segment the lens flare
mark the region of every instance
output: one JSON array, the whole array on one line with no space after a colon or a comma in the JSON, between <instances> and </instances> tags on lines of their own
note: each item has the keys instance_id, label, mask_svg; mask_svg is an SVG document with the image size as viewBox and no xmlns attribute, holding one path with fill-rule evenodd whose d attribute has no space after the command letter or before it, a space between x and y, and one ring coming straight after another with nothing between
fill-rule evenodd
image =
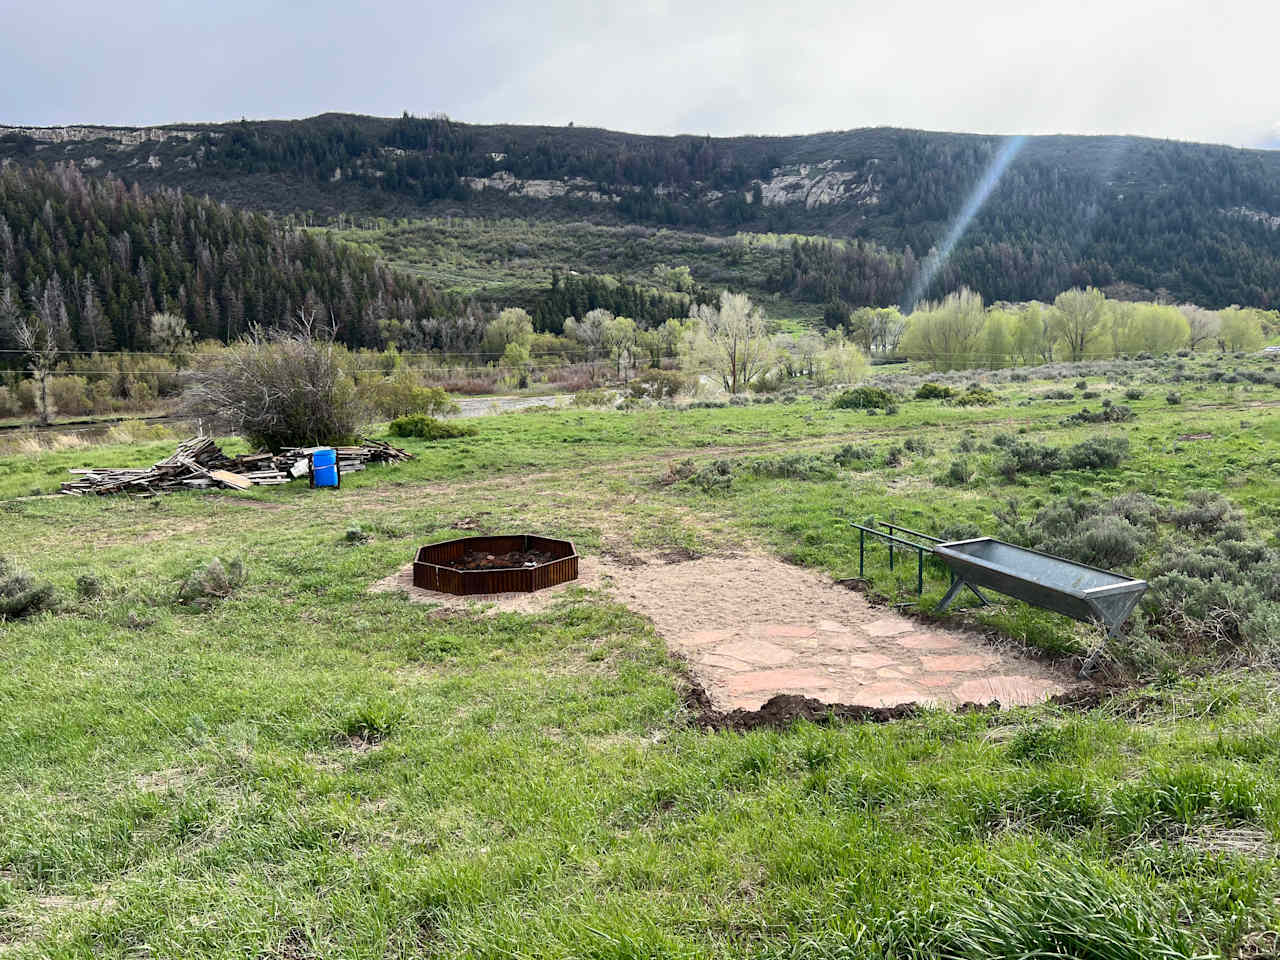
<instances>
[{"instance_id":1,"label":"lens flare","mask_svg":"<svg viewBox=\"0 0 1280 960\"><path fill-rule=\"evenodd\" d=\"M1023 147L1027 138L1021 134L1005 141L969 197L961 211L949 228L943 241L922 263L906 305L911 310L928 289L973 219L982 207L998 183L1007 168Z\"/></svg>"}]
</instances>

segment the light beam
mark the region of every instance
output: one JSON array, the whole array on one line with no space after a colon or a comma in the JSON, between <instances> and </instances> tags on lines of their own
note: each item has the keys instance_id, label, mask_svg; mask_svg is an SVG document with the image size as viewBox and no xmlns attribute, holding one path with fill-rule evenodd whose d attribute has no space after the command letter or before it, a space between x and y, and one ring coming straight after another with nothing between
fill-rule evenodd
<instances>
[{"instance_id":1,"label":"light beam","mask_svg":"<svg viewBox=\"0 0 1280 960\"><path fill-rule=\"evenodd\" d=\"M1027 138L1021 134L1006 140L977 184L957 217L953 220L941 245L933 250L922 263L906 306L908 310L912 309L932 283L968 227L995 188L1005 171L1024 145Z\"/></svg>"}]
</instances>

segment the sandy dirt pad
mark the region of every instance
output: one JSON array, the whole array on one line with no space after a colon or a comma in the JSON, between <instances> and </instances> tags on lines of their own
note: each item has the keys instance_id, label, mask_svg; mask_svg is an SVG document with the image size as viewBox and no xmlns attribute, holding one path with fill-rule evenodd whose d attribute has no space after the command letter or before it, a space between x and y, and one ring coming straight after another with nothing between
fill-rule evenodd
<instances>
[{"instance_id":1,"label":"sandy dirt pad","mask_svg":"<svg viewBox=\"0 0 1280 960\"><path fill-rule=\"evenodd\" d=\"M672 649L684 655L717 710L757 710L776 694L796 694L830 703L882 708L911 703L924 705L999 704L1003 706L1030 704L1064 692L1072 682L1070 676L991 644L973 633L930 626L868 603L863 596L836 585L823 576L763 555L704 558L677 564L650 563L615 573L611 592L628 607L651 618Z\"/></svg>"},{"instance_id":2,"label":"sandy dirt pad","mask_svg":"<svg viewBox=\"0 0 1280 960\"><path fill-rule=\"evenodd\" d=\"M601 557L582 557L579 580L528 594L507 594L465 598L414 588L411 563L369 588L374 592L402 591L414 603L431 603L450 610L535 613L546 609L574 587L601 590L652 621L673 651L682 655L717 711L756 710L777 694L798 695L833 704L878 708L909 704L953 706L968 703L1010 706L1032 704L1064 692L1075 683L1070 675L991 644L974 633L928 625L870 604L863 596L836 585L824 576L763 555L715 556L680 562L654 554L630 555L625 564Z\"/></svg>"}]
</instances>

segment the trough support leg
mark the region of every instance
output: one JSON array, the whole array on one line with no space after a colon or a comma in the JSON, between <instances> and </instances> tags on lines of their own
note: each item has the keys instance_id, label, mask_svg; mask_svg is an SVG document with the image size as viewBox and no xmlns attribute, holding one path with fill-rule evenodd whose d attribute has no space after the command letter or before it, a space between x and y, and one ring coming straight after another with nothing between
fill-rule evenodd
<instances>
[{"instance_id":1,"label":"trough support leg","mask_svg":"<svg viewBox=\"0 0 1280 960\"><path fill-rule=\"evenodd\" d=\"M958 578L952 584L936 609L936 612L944 612L954 600L960 592L967 584L962 578Z\"/></svg>"},{"instance_id":2,"label":"trough support leg","mask_svg":"<svg viewBox=\"0 0 1280 960\"><path fill-rule=\"evenodd\" d=\"M968 588L977 598L982 604L984 606L990 605L988 600L979 592L977 588L970 584L965 584Z\"/></svg>"},{"instance_id":3,"label":"trough support leg","mask_svg":"<svg viewBox=\"0 0 1280 960\"><path fill-rule=\"evenodd\" d=\"M1097 668L1101 659L1105 652L1108 640L1116 638L1120 632L1121 623L1115 623L1107 632L1105 636L1094 648L1082 664L1077 677L1085 680L1090 679L1093 673Z\"/></svg>"},{"instance_id":4,"label":"trough support leg","mask_svg":"<svg viewBox=\"0 0 1280 960\"><path fill-rule=\"evenodd\" d=\"M977 589L962 578L956 577L953 570L953 578L949 589L936 609L937 612L944 612L962 590L967 588L985 607L991 604Z\"/></svg>"}]
</instances>

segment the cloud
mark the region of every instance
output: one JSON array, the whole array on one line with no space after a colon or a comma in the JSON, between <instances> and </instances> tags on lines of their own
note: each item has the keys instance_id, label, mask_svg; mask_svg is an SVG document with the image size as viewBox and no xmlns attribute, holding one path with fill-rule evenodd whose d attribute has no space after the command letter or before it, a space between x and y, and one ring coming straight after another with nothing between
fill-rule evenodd
<instances>
[{"instance_id":1,"label":"cloud","mask_svg":"<svg viewBox=\"0 0 1280 960\"><path fill-rule=\"evenodd\" d=\"M467 121L595 125L651 133L797 133L875 125L1001 133L1130 133L1241 144L1256 143L1274 115L1273 38L1280 33L1280 4L1206 4L1199 0L988 0L984 3L794 0L790 3L639 0L633 3L487 0L472 3L246 0L194 5L145 0L108 8L85 0L12 5L0 43L0 123L145 123L307 115L334 110L382 114L442 111Z\"/></svg>"}]
</instances>

